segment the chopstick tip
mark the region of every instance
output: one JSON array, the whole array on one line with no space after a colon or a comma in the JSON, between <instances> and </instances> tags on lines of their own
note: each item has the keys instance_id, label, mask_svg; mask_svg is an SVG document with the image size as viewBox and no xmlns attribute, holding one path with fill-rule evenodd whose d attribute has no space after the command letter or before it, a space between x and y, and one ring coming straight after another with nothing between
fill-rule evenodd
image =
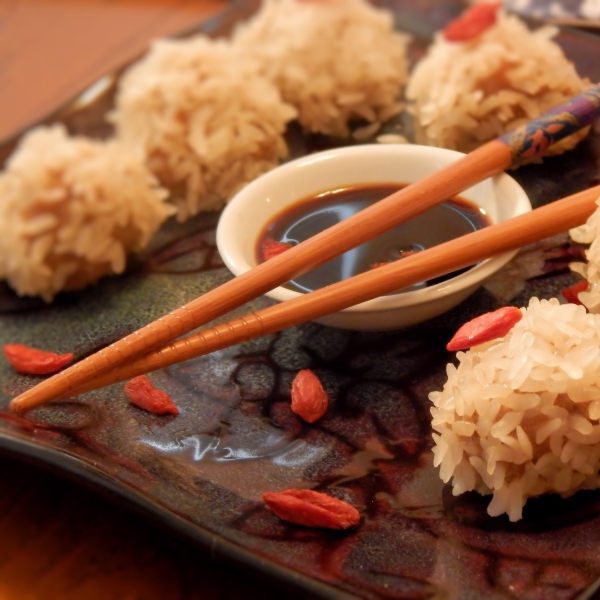
<instances>
[{"instance_id":1,"label":"chopstick tip","mask_svg":"<svg viewBox=\"0 0 600 600\"><path fill-rule=\"evenodd\" d=\"M58 396L55 392L53 382L47 380L29 389L12 399L9 405L9 409L13 412L21 415L35 408L48 403Z\"/></svg>"},{"instance_id":2,"label":"chopstick tip","mask_svg":"<svg viewBox=\"0 0 600 600\"><path fill-rule=\"evenodd\" d=\"M26 391L12 400L9 405L9 409L14 413L21 415L38 405L35 401L36 400L32 401L28 396Z\"/></svg>"}]
</instances>

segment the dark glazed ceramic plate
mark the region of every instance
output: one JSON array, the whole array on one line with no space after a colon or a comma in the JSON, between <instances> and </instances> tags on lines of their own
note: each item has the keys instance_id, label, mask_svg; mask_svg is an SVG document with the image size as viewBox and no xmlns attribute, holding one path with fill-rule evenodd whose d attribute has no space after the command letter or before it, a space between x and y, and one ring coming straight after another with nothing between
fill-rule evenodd
<instances>
[{"instance_id":1,"label":"dark glazed ceramic plate","mask_svg":"<svg viewBox=\"0 0 600 600\"><path fill-rule=\"evenodd\" d=\"M36 380L15 375L4 361L0 366L0 449L35 459L115 494L203 545L321 597L404 598L573 598L587 590L600 575L600 492L581 492L566 501L550 495L527 503L523 520L513 525L504 517L491 519L486 513L487 499L474 494L453 497L431 464L428 392L443 385L448 355L443 346L459 323L508 302L521 306L533 295L550 298L575 280L565 267L578 251L562 236L527 249L501 274L457 309L433 321L401 332L357 333L308 324L155 373L154 381L173 396L182 413L177 417L155 417L129 404L118 385L33 411L26 422L7 412L9 400ZM7 287L0 288L0 343L21 342L83 357L230 278L214 248L215 215L203 215L183 226L168 225L156 238L145 256L130 265L126 275L105 279L89 290L61 296L51 305L16 298ZM260 494L293 487L322 489L359 507L364 518L356 531L340 533L287 525L264 508ZM568 155L514 173L536 206L596 184L600 151L598 138L593 136ZM380 3L394 12L399 28L414 32L413 56L418 57L431 34L459 10L461 3L447 0L387 0ZM101 136L109 133L103 121L117 73L48 120L65 122L73 133ZM330 412L315 425L304 425L289 409L290 382L298 370L310 367L319 374L333 402ZM565 29L558 39L581 72L595 81L600 80L600 38ZM224 14L199 29L212 35L227 35L235 23L252 12L258 3L239 1ZM337 143L323 138L307 138L292 129L289 139L296 155ZM235 314L266 305L266 300L258 299ZM5 158L15 143L7 140L0 149ZM404 120L387 127L399 131Z\"/></svg>"}]
</instances>

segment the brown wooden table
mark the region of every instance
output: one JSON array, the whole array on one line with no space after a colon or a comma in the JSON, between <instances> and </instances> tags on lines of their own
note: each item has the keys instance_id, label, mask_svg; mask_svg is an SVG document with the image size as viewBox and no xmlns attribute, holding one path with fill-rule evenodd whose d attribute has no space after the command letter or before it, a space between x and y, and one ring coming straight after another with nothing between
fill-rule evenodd
<instances>
[{"instance_id":1,"label":"brown wooden table","mask_svg":"<svg viewBox=\"0 0 600 600\"><path fill-rule=\"evenodd\" d=\"M0 600L195 600L291 597L272 584L240 569L210 558L204 551L103 498L97 493L7 455L0 455ZM225 0L0 0L0 139L22 129L70 99L100 76L139 54L152 38L188 28L227 6Z\"/></svg>"},{"instance_id":2,"label":"brown wooden table","mask_svg":"<svg viewBox=\"0 0 600 600\"><path fill-rule=\"evenodd\" d=\"M103 75L143 52L149 41L154 38L188 29L226 7L227 0L0 0L0 139L33 123L73 97Z\"/></svg>"}]
</instances>

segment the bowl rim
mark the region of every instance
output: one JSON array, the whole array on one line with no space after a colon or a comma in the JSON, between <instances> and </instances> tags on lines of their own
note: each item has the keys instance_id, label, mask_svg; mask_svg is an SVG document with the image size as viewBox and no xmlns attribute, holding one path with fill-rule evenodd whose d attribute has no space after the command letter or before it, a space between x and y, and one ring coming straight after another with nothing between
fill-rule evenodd
<instances>
[{"instance_id":1,"label":"bowl rim","mask_svg":"<svg viewBox=\"0 0 600 600\"><path fill-rule=\"evenodd\" d=\"M287 173L323 160L338 159L347 155L377 154L415 152L432 159L436 156L457 160L466 154L453 150L415 144L362 144L357 146L347 146L314 153L289 161L262 175L239 190L225 207L219 219L216 235L217 248L225 264L233 274L237 276L250 270L256 265L250 263L233 238L228 233L240 204L248 203L255 189L263 186L265 181L275 177L283 177ZM342 309L339 313L367 313L394 310L435 302L441 297L459 293L472 286L476 286L507 263L517 254L518 250L512 250L480 262L459 275L434 285L416 290L382 296ZM514 214L523 214L532 210L530 201L524 189L511 177L504 172L489 178L495 188L509 185L522 195L520 202L526 203L522 210ZM281 303L306 294L279 286L263 294Z\"/></svg>"}]
</instances>

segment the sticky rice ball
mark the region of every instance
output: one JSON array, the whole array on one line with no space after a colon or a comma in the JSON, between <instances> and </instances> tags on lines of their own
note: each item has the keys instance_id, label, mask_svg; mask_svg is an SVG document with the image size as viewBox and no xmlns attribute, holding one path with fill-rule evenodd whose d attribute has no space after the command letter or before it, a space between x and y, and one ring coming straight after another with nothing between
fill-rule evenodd
<instances>
[{"instance_id":1,"label":"sticky rice ball","mask_svg":"<svg viewBox=\"0 0 600 600\"><path fill-rule=\"evenodd\" d=\"M258 58L267 77L275 83L281 91L283 98L297 108L300 122L306 130L334 136L345 136L349 134L348 121L363 120L374 124L372 132L376 131L377 125L399 112L402 107L399 101L407 76L406 52L408 36L395 32L391 13L373 7L363 0L265 0L257 16L234 31L234 44Z\"/></svg>"},{"instance_id":2,"label":"sticky rice ball","mask_svg":"<svg viewBox=\"0 0 600 600\"><path fill-rule=\"evenodd\" d=\"M124 270L127 252L141 250L164 220L175 211L165 201L167 194L145 167L142 158L136 151L117 141L93 141L79 137L69 138L63 125L36 128L26 135L7 163L6 169L0 176L0 222L4 225L0 240L0 274L19 295L40 296L49 302L58 291L79 289L110 273L120 273Z\"/></svg>"},{"instance_id":3,"label":"sticky rice ball","mask_svg":"<svg viewBox=\"0 0 600 600\"><path fill-rule=\"evenodd\" d=\"M578 298L589 311L593 313L600 313L600 207L588 218L587 223L579 227L574 228L569 231L571 238L578 243L589 245L585 253L588 263L575 262L570 264L570 268L584 277L588 281L589 286L587 291L578 292ZM600 198L597 202L600 206Z\"/></svg>"},{"instance_id":4,"label":"sticky rice ball","mask_svg":"<svg viewBox=\"0 0 600 600\"><path fill-rule=\"evenodd\" d=\"M407 87L407 96L415 117L417 142L467 152L527 122L589 87L589 82L578 75L572 63L568 61L561 49L552 39L558 31L555 27L545 26L531 32L523 21L498 9L495 22L476 37L465 41L448 41L442 32L438 33L427 54L415 67ZM558 154L574 147L589 132L587 127L553 146L546 154Z\"/></svg>"},{"instance_id":5,"label":"sticky rice ball","mask_svg":"<svg viewBox=\"0 0 600 600\"><path fill-rule=\"evenodd\" d=\"M117 136L140 149L144 153L149 168L172 193L171 201L177 206L178 220L183 221L201 211L219 209L241 186L274 167L287 155L287 148L283 135L287 122L295 117L295 110L281 100L278 90L259 73L259 67L253 59L243 56L224 40L210 40L202 35L185 40L159 40L152 45L146 57L130 68L121 78L116 99L116 108L109 117L116 127Z\"/></svg>"},{"instance_id":6,"label":"sticky rice ball","mask_svg":"<svg viewBox=\"0 0 600 600\"><path fill-rule=\"evenodd\" d=\"M451 364L447 367L448 379L442 391L431 392L434 464L440 467L440 475L444 482L452 481L454 496L473 490L483 494L492 494L493 498L488 507L488 513L493 516L507 513L511 521L520 520L526 499L552 491L566 497L581 489L596 489L600 484L600 316L587 313L584 307L573 304L560 305L557 299L541 300L533 298L526 309L521 309L523 317L505 336L457 353L458 367Z\"/></svg>"}]
</instances>

